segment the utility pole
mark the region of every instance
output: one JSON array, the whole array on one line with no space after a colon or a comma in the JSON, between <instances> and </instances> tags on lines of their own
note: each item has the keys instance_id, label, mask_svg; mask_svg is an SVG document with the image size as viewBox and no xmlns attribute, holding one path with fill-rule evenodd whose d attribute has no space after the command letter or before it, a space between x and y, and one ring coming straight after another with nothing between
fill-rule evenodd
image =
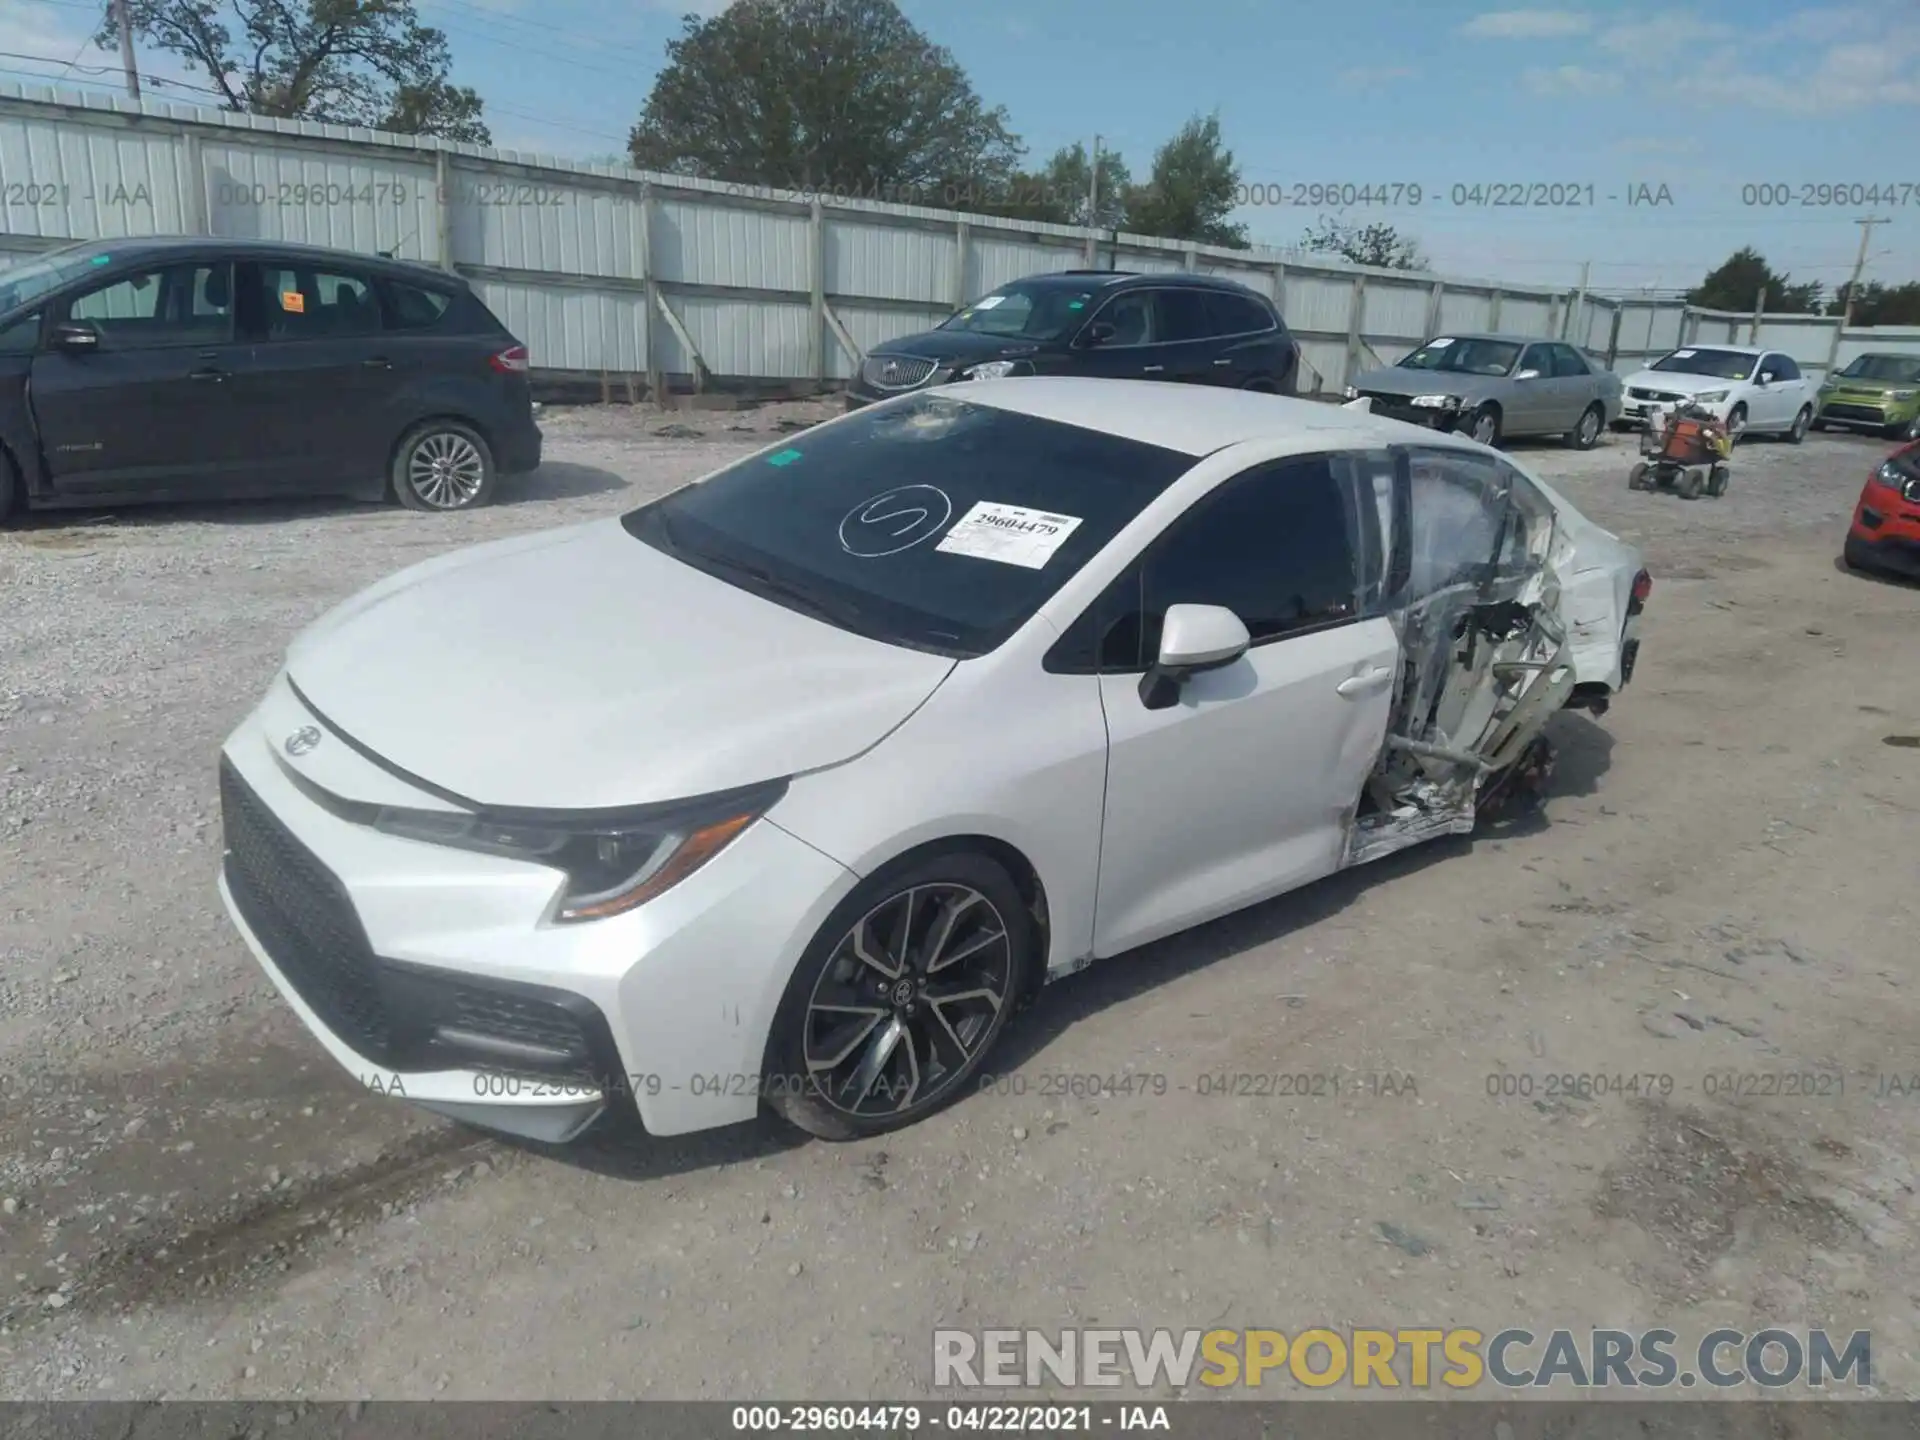
<instances>
[{"instance_id":1,"label":"utility pole","mask_svg":"<svg viewBox=\"0 0 1920 1440\"><path fill-rule=\"evenodd\" d=\"M1093 139L1090 164L1088 224L1090 228L1099 228L1099 167L1101 152L1101 137L1096 134Z\"/></svg>"},{"instance_id":2,"label":"utility pole","mask_svg":"<svg viewBox=\"0 0 1920 1440\"><path fill-rule=\"evenodd\" d=\"M123 66L129 96L138 102L141 97L140 85L135 58L129 4L129 0L110 0L110 4L116 18Z\"/></svg>"},{"instance_id":3,"label":"utility pole","mask_svg":"<svg viewBox=\"0 0 1920 1440\"><path fill-rule=\"evenodd\" d=\"M1854 312L1856 295L1867 257L1871 231L1877 225L1892 223L1888 218L1863 217L1854 222L1861 227L1861 239L1855 267L1847 285L1842 317L1833 334L1826 373L1831 373L1837 361L1838 352L1845 330L1850 326Z\"/></svg>"}]
</instances>

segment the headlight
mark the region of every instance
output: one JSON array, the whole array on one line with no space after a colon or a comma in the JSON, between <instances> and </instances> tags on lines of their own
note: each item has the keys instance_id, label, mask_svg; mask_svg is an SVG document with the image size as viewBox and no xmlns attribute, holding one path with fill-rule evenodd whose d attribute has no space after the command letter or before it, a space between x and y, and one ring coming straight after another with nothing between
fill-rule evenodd
<instances>
[{"instance_id":1,"label":"headlight","mask_svg":"<svg viewBox=\"0 0 1920 1440\"><path fill-rule=\"evenodd\" d=\"M1031 367L1027 362L1019 360L996 360L972 365L960 371L956 379L983 379L1002 378L1031 371Z\"/></svg>"},{"instance_id":2,"label":"headlight","mask_svg":"<svg viewBox=\"0 0 1920 1440\"><path fill-rule=\"evenodd\" d=\"M1896 402L1904 402L1912 400L1920 394L1920 390L1907 389L1890 392L1889 398Z\"/></svg>"},{"instance_id":3,"label":"headlight","mask_svg":"<svg viewBox=\"0 0 1920 1440\"><path fill-rule=\"evenodd\" d=\"M1356 387L1349 385L1343 387L1342 395L1344 399L1350 400L1358 398L1359 393Z\"/></svg>"},{"instance_id":4,"label":"headlight","mask_svg":"<svg viewBox=\"0 0 1920 1440\"><path fill-rule=\"evenodd\" d=\"M1458 408L1462 402L1458 396L1441 394L1417 395L1410 402L1413 406L1427 408Z\"/></svg>"},{"instance_id":5,"label":"headlight","mask_svg":"<svg viewBox=\"0 0 1920 1440\"><path fill-rule=\"evenodd\" d=\"M1725 402L1729 397L1730 392L1725 389L1700 393L1693 397L1695 402L1706 405L1713 405Z\"/></svg>"},{"instance_id":6,"label":"headlight","mask_svg":"<svg viewBox=\"0 0 1920 1440\"><path fill-rule=\"evenodd\" d=\"M653 807L603 821L455 814L382 807L372 820L373 828L398 837L532 862L558 870L567 878L553 919L573 923L629 912L670 889L705 865L771 807L785 790L784 782L679 805Z\"/></svg>"}]
</instances>

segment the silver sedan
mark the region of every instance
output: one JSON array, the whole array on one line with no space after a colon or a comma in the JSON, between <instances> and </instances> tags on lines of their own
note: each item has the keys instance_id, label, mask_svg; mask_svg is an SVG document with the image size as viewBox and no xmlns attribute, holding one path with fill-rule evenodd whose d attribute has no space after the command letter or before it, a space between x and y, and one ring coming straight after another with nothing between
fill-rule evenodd
<instances>
[{"instance_id":1,"label":"silver sedan","mask_svg":"<svg viewBox=\"0 0 1920 1440\"><path fill-rule=\"evenodd\" d=\"M1511 436L1561 435L1573 449L1590 449L1622 410L1622 385L1618 375L1595 365L1570 344L1512 335L1472 334L1434 337L1392 366L1364 372L1347 389L1347 398L1370 398L1372 412L1445 431L1460 431L1489 446Z\"/></svg>"}]
</instances>

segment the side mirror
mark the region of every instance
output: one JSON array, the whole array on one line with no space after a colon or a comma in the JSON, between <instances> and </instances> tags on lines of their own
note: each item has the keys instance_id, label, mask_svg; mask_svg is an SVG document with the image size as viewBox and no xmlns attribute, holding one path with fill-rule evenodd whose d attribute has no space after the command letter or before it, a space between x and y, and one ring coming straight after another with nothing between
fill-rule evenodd
<instances>
[{"instance_id":1,"label":"side mirror","mask_svg":"<svg viewBox=\"0 0 1920 1440\"><path fill-rule=\"evenodd\" d=\"M1231 665L1245 654L1252 640L1244 622L1228 608L1210 605L1178 604L1170 607L1165 615L1157 661L1143 676L1138 690L1143 704L1148 709L1167 708L1174 704L1184 684L1194 674Z\"/></svg>"},{"instance_id":2,"label":"side mirror","mask_svg":"<svg viewBox=\"0 0 1920 1440\"><path fill-rule=\"evenodd\" d=\"M99 347L101 337L98 328L90 322L79 322L67 321L54 326L50 339L51 348L70 353L93 351Z\"/></svg>"},{"instance_id":3,"label":"side mirror","mask_svg":"<svg viewBox=\"0 0 1920 1440\"><path fill-rule=\"evenodd\" d=\"M1112 339L1117 332L1115 326L1109 321L1096 321L1087 327L1082 343L1088 347L1098 346Z\"/></svg>"},{"instance_id":4,"label":"side mirror","mask_svg":"<svg viewBox=\"0 0 1920 1440\"><path fill-rule=\"evenodd\" d=\"M1516 381L1524 381L1540 378L1541 372L1536 369L1529 368L1517 371L1512 378Z\"/></svg>"},{"instance_id":5,"label":"side mirror","mask_svg":"<svg viewBox=\"0 0 1920 1440\"><path fill-rule=\"evenodd\" d=\"M1775 378L1774 372L1768 371L1762 371L1758 377L1758 384L1764 386L1773 382Z\"/></svg>"}]
</instances>

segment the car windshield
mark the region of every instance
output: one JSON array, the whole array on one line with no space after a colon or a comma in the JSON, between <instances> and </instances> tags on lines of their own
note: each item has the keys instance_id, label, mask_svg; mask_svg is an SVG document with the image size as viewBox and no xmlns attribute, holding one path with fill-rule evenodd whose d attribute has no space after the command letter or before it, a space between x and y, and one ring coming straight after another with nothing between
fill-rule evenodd
<instances>
[{"instance_id":1,"label":"car windshield","mask_svg":"<svg viewBox=\"0 0 1920 1440\"><path fill-rule=\"evenodd\" d=\"M1008 285L971 303L944 322L937 328L1044 341L1057 340L1079 325L1090 308L1094 292L1071 284L1025 282Z\"/></svg>"},{"instance_id":2,"label":"car windshield","mask_svg":"<svg viewBox=\"0 0 1920 1440\"><path fill-rule=\"evenodd\" d=\"M37 258L0 269L0 314L27 303L108 259L91 244L66 246Z\"/></svg>"},{"instance_id":3,"label":"car windshield","mask_svg":"<svg viewBox=\"0 0 1920 1440\"><path fill-rule=\"evenodd\" d=\"M748 458L622 517L629 533L671 556L756 594L871 638L960 658L984 654L1005 641L1068 579L1195 461L1188 455L1077 426L930 394L866 409L795 438L788 447Z\"/></svg>"},{"instance_id":4,"label":"car windshield","mask_svg":"<svg viewBox=\"0 0 1920 1440\"><path fill-rule=\"evenodd\" d=\"M1657 372L1686 373L1733 380L1746 380L1758 357L1743 352L1706 348L1682 348L1671 353L1649 368Z\"/></svg>"},{"instance_id":5,"label":"car windshield","mask_svg":"<svg viewBox=\"0 0 1920 1440\"><path fill-rule=\"evenodd\" d=\"M1888 355L1863 355L1854 360L1838 373L1841 378L1909 384L1920 384L1920 357Z\"/></svg>"},{"instance_id":6,"label":"car windshield","mask_svg":"<svg viewBox=\"0 0 1920 1440\"><path fill-rule=\"evenodd\" d=\"M1463 373L1490 376L1505 376L1511 371L1523 348L1517 343L1480 338L1443 337L1432 340L1398 362L1398 368L1436 372Z\"/></svg>"}]
</instances>

